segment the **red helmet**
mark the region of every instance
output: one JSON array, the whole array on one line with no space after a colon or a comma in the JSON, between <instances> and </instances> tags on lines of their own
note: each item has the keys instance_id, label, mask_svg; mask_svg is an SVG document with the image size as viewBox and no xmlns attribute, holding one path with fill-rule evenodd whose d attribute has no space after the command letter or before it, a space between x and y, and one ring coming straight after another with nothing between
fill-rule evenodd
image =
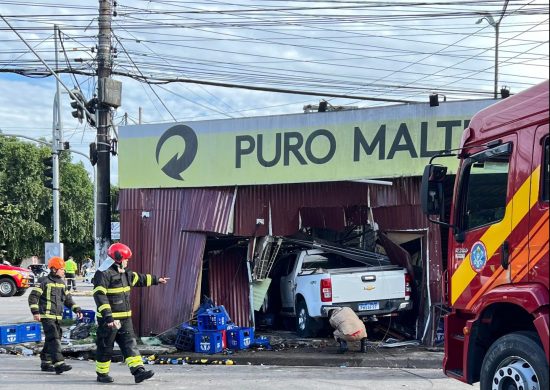
<instances>
[{"instance_id":1,"label":"red helmet","mask_svg":"<svg viewBox=\"0 0 550 390\"><path fill-rule=\"evenodd\" d=\"M48 268L54 268L58 270L63 269L65 269L65 261L60 257L55 256L51 258L50 258L48 262Z\"/></svg>"},{"instance_id":2,"label":"red helmet","mask_svg":"<svg viewBox=\"0 0 550 390\"><path fill-rule=\"evenodd\" d=\"M129 247L121 243L115 243L110 246L108 250L108 256L112 258L116 262L121 262L122 260L129 259L132 257L132 253Z\"/></svg>"}]
</instances>

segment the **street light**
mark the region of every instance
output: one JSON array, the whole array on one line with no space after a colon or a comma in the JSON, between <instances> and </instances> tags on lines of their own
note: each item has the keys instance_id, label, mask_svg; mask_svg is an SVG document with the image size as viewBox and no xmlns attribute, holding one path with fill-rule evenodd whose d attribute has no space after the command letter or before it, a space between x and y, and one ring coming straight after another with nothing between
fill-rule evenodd
<instances>
[{"instance_id":1,"label":"street light","mask_svg":"<svg viewBox=\"0 0 550 390\"><path fill-rule=\"evenodd\" d=\"M495 29L495 54L494 77L494 98L496 99L498 96L498 58L499 36L499 32L500 24L505 14L506 10L509 0L506 0L499 18L498 21L495 21L491 14L487 12L479 13L484 16L477 20L475 24L480 24L484 20Z\"/></svg>"}]
</instances>

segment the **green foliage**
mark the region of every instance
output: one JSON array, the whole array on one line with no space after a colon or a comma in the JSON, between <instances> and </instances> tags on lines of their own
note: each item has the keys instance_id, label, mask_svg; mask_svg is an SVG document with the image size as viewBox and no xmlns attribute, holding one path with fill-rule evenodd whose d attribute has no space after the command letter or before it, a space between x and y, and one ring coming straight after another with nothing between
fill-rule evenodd
<instances>
[{"instance_id":1,"label":"green foliage","mask_svg":"<svg viewBox=\"0 0 550 390\"><path fill-rule=\"evenodd\" d=\"M52 191L44 187L43 164L42 159L51 155L50 149L45 146L38 146L9 137L0 137L0 249L6 250L5 259L17 264L24 258L34 255L43 256L45 242L50 242L53 238L52 213ZM61 240L65 245L65 253L75 257L93 254L93 185L83 165L70 163L70 153L62 152L60 159L60 210Z\"/></svg>"}]
</instances>

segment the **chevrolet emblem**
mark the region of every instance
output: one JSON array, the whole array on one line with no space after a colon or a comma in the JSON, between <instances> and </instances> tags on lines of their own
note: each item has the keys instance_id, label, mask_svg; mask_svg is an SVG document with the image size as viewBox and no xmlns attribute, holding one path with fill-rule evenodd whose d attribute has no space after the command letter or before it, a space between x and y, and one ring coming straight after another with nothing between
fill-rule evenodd
<instances>
[{"instance_id":1,"label":"chevrolet emblem","mask_svg":"<svg viewBox=\"0 0 550 390\"><path fill-rule=\"evenodd\" d=\"M375 286L367 286L363 288L363 289L368 291L376 289L375 288Z\"/></svg>"}]
</instances>

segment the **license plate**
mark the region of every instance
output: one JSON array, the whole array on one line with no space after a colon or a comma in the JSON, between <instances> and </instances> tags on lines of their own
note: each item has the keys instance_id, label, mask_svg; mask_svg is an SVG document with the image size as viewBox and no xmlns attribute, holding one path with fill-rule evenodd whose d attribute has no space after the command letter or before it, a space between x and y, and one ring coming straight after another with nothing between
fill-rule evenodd
<instances>
[{"instance_id":1,"label":"license plate","mask_svg":"<svg viewBox=\"0 0 550 390\"><path fill-rule=\"evenodd\" d=\"M379 302L366 302L368 303L359 304L358 306L358 310L361 311L379 310Z\"/></svg>"}]
</instances>

